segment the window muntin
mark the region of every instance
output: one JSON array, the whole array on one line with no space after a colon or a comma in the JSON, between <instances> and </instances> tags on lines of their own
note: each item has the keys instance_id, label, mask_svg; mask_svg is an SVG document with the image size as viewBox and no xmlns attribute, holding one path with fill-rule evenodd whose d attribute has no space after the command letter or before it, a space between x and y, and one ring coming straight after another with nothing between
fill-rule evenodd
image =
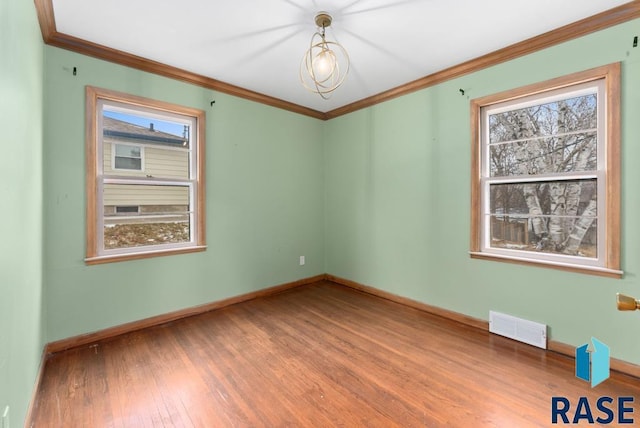
<instances>
[{"instance_id":1,"label":"window muntin","mask_svg":"<svg viewBox=\"0 0 640 428\"><path fill-rule=\"evenodd\" d=\"M551 81L486 97L472 101L472 132L474 136L472 171L472 220L471 257L551 265L562 268L619 277L623 273L619 270L619 64L613 64Z\"/></svg>"},{"instance_id":2,"label":"window muntin","mask_svg":"<svg viewBox=\"0 0 640 428\"><path fill-rule=\"evenodd\" d=\"M88 103L88 133L87 168L88 172L87 243L87 263L98 263L115 260L146 257L158 254L204 250L204 174L203 145L204 115L202 111L89 87L87 91Z\"/></svg>"}]
</instances>

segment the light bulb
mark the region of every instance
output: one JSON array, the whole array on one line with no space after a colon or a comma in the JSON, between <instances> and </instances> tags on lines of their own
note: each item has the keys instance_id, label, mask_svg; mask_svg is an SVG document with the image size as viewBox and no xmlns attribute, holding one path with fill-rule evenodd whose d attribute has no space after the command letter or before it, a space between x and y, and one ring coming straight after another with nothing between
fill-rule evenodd
<instances>
[{"instance_id":1,"label":"light bulb","mask_svg":"<svg viewBox=\"0 0 640 428\"><path fill-rule=\"evenodd\" d=\"M336 58L333 52L327 48L322 47L321 51L314 56L312 65L313 73L316 81L320 82L324 82L330 79L336 68Z\"/></svg>"}]
</instances>

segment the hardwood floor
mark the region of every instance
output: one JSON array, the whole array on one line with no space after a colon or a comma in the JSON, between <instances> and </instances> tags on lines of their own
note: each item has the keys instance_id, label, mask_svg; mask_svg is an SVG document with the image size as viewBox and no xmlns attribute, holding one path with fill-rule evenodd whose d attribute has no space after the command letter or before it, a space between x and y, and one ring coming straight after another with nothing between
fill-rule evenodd
<instances>
[{"instance_id":1,"label":"hardwood floor","mask_svg":"<svg viewBox=\"0 0 640 428\"><path fill-rule=\"evenodd\" d=\"M325 281L114 338L97 344L52 355L47 359L41 386L37 393L32 422L33 427L388 427L511 427L551 426L551 397L565 396L571 401L570 419L581 395L590 401L595 419L598 415L595 403L600 396L640 396L640 380L614 373L611 378L595 388L575 377L573 360L338 285ZM624 416L640 420L638 400L626 405L634 410ZM606 406L616 410L615 403Z\"/></svg>"}]
</instances>

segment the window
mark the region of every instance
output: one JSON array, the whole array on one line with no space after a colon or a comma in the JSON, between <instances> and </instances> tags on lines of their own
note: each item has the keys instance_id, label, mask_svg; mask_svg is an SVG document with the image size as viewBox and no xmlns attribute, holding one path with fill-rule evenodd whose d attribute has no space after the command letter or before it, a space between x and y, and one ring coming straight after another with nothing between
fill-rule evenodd
<instances>
[{"instance_id":1,"label":"window","mask_svg":"<svg viewBox=\"0 0 640 428\"><path fill-rule=\"evenodd\" d=\"M473 148L472 152L471 239L471 257L529 264L534 263L557 268L614 277L622 276L619 265L620 231L619 212L620 178L619 90L620 64L613 64L549 81L474 100L471 104Z\"/></svg>"},{"instance_id":2,"label":"window","mask_svg":"<svg viewBox=\"0 0 640 428\"><path fill-rule=\"evenodd\" d=\"M115 209L115 213L118 214L138 214L139 212L139 206L116 206Z\"/></svg>"},{"instance_id":3,"label":"window","mask_svg":"<svg viewBox=\"0 0 640 428\"><path fill-rule=\"evenodd\" d=\"M115 149L112 149L113 157L112 161L115 169L134 170L143 171L143 159L142 155L144 147L112 143Z\"/></svg>"},{"instance_id":4,"label":"window","mask_svg":"<svg viewBox=\"0 0 640 428\"><path fill-rule=\"evenodd\" d=\"M204 197L204 130L205 116L204 111L87 86L87 161L87 251L86 264L93 264L150 257L161 255L205 250Z\"/></svg>"}]
</instances>

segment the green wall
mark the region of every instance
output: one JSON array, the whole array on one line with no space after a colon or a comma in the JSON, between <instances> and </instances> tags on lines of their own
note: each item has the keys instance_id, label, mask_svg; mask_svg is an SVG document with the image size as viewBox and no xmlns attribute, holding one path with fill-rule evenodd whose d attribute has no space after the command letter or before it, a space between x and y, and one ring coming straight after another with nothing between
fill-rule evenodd
<instances>
[{"instance_id":1,"label":"green wall","mask_svg":"<svg viewBox=\"0 0 640 428\"><path fill-rule=\"evenodd\" d=\"M490 309L549 324L551 339L578 346L594 336L608 344L614 357L640 364L640 319L637 313L617 312L614 294L619 291L640 297L640 224L637 220L640 204L637 192L640 170L636 165L640 152L640 48L632 48L632 37L638 34L640 21L636 20L399 98L329 121L325 131L326 222L325 249L327 272L420 301L486 320ZM622 61L622 267L626 274L619 280L534 267L471 259L468 254L470 230L470 99L617 61Z\"/></svg>"},{"instance_id":2,"label":"green wall","mask_svg":"<svg viewBox=\"0 0 640 428\"><path fill-rule=\"evenodd\" d=\"M324 273L323 172L322 121L113 64L52 47L45 47L44 197L45 267L48 318L47 340L52 341L217 300ZM208 248L206 252L90 266L85 266L84 102L85 84L203 109L206 113L206 212ZM299 255L306 255L306 265L299 266Z\"/></svg>"},{"instance_id":3,"label":"green wall","mask_svg":"<svg viewBox=\"0 0 640 428\"><path fill-rule=\"evenodd\" d=\"M11 427L22 426L33 389L41 358L44 341L43 331L42 276L42 106L43 45L33 3L20 0L3 0L0 4L0 126L2 130L0 164L0 219L2 226L0 245L0 419L8 405Z\"/></svg>"},{"instance_id":4,"label":"green wall","mask_svg":"<svg viewBox=\"0 0 640 428\"><path fill-rule=\"evenodd\" d=\"M637 20L326 122L323 122L55 48L45 47L44 201L47 340L52 341L326 272L486 320L491 309L549 324L551 339L574 345L586 342L592 335L610 344L613 356L640 364L640 341L627 341L621 332L640 333L638 315L615 311L615 293L619 291L640 296L640 284L636 277L640 262L639 227L633 215L640 207L630 188L640 179L640 171L631 164L640 151L634 143L639 133L640 85L633 75L640 75L639 50L630 46L638 26ZM470 160L469 99L616 61L623 62L623 207L623 280L469 259L469 171ZM200 108L207 112L207 252L95 266L84 266L84 86L88 84ZM297 263L299 254L307 256L307 265L301 268Z\"/></svg>"}]
</instances>

